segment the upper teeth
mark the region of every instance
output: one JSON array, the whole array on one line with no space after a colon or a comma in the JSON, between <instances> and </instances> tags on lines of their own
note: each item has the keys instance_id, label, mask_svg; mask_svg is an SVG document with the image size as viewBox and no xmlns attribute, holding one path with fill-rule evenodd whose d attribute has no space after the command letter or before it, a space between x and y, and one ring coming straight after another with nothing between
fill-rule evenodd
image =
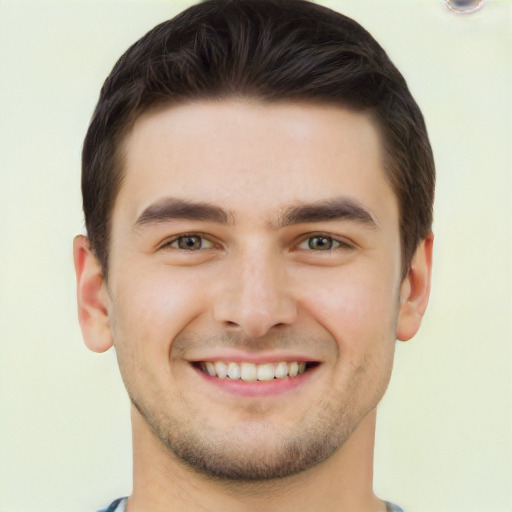
<instances>
[{"instance_id":1,"label":"upper teeth","mask_svg":"<svg viewBox=\"0 0 512 512\"><path fill-rule=\"evenodd\" d=\"M289 377L293 377L306 371L306 362L286 362L257 364L246 362L239 363L237 362L227 362L217 361L215 362L204 362L200 363L201 369L210 375L221 378L240 379L244 381L267 381Z\"/></svg>"}]
</instances>

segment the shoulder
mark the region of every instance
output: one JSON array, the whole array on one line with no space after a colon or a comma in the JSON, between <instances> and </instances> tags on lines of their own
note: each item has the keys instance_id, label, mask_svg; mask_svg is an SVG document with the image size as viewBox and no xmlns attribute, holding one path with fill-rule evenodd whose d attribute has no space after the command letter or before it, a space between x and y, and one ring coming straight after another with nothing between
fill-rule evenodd
<instances>
[{"instance_id":1,"label":"shoulder","mask_svg":"<svg viewBox=\"0 0 512 512\"><path fill-rule=\"evenodd\" d=\"M124 512L125 510L127 498L126 497L124 498L120 498L114 501L109 505L105 508L102 509L96 512Z\"/></svg>"},{"instance_id":2,"label":"shoulder","mask_svg":"<svg viewBox=\"0 0 512 512\"><path fill-rule=\"evenodd\" d=\"M389 512L406 512L406 511L397 505L389 502L386 502L386 511Z\"/></svg>"}]
</instances>

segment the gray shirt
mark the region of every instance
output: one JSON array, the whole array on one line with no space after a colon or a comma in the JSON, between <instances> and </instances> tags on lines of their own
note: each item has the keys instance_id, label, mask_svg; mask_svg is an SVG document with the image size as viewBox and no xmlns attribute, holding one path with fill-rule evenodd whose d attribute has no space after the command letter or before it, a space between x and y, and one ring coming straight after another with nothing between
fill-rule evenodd
<instances>
[{"instance_id":1,"label":"gray shirt","mask_svg":"<svg viewBox=\"0 0 512 512\"><path fill-rule=\"evenodd\" d=\"M109 505L105 508L98 511L99 512L125 512L127 497L121 498L116 500ZM387 512L406 512L400 507L396 505L386 501Z\"/></svg>"}]
</instances>

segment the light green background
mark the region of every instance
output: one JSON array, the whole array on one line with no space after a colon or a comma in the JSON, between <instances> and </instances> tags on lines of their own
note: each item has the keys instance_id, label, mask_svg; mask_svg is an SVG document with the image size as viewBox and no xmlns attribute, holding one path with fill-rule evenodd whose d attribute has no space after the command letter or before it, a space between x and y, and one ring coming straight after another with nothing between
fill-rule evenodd
<instances>
[{"instance_id":1,"label":"light green background","mask_svg":"<svg viewBox=\"0 0 512 512\"><path fill-rule=\"evenodd\" d=\"M434 281L431 303L419 336L398 346L393 381L380 409L377 439L375 489L382 497L395 500L411 512L511 512L511 368L512 80L512 4L505 0L489 0L480 12L462 17L448 12L441 0L347 0L323 2L357 19L376 36L405 75L426 117L438 168ZM84 348L77 323L71 249L72 237L83 230L79 184L81 143L101 85L117 57L140 35L191 3L178 1L52 1L0 0L0 512L89 512L130 491L131 457L128 405L112 353L94 355Z\"/></svg>"}]
</instances>

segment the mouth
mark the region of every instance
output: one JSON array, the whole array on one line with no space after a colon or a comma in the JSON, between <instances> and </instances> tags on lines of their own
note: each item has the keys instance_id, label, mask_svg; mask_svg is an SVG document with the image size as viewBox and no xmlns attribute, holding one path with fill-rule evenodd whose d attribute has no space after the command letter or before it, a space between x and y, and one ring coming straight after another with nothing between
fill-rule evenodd
<instances>
[{"instance_id":1,"label":"mouth","mask_svg":"<svg viewBox=\"0 0 512 512\"><path fill-rule=\"evenodd\" d=\"M200 361L193 364L203 373L213 378L253 382L259 381L264 382L280 380L286 380L300 376L318 365L318 362L294 361L286 361L261 363L226 361Z\"/></svg>"}]
</instances>

